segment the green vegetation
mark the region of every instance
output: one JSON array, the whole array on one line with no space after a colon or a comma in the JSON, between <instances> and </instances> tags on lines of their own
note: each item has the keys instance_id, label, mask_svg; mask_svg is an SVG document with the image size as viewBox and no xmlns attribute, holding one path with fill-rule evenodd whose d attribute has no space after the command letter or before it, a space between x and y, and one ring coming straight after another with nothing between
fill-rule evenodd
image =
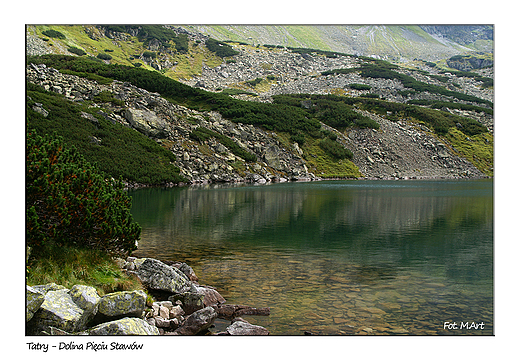
<instances>
[{"instance_id":1,"label":"green vegetation","mask_svg":"<svg viewBox=\"0 0 520 361\"><path fill-rule=\"evenodd\" d=\"M327 137L319 141L319 147L329 154L335 158L340 159L352 159L353 153L349 150L340 145L339 143Z\"/></svg>"},{"instance_id":2,"label":"green vegetation","mask_svg":"<svg viewBox=\"0 0 520 361\"><path fill-rule=\"evenodd\" d=\"M59 55L47 55L39 57L28 57L27 62L42 63L60 70L68 70L77 73L91 73L100 76L130 82L136 86L152 92L157 92L170 101L200 110L212 110L220 112L222 116L235 122L257 125L265 129L294 134L301 132L310 133L319 131L321 126L318 120L311 118L305 110L282 104L272 104L251 102L235 99L220 93L214 93L191 87L164 76L157 72L144 69L114 64L105 64L82 58Z\"/></svg>"},{"instance_id":3,"label":"green vegetation","mask_svg":"<svg viewBox=\"0 0 520 361\"><path fill-rule=\"evenodd\" d=\"M441 86L434 85L421 82L408 75L401 74L393 70L398 69L398 66L392 64L384 61L375 61L371 58L370 62L362 64L361 67L356 68L338 69L322 72L322 75L345 74L355 72L359 72L362 77L378 78L399 80L404 86L418 92L429 92L434 94L438 94L455 98L464 101L479 103L487 106L491 108L493 107L493 103L489 101L481 99L477 97L449 90Z\"/></svg>"},{"instance_id":4,"label":"green vegetation","mask_svg":"<svg viewBox=\"0 0 520 361\"><path fill-rule=\"evenodd\" d=\"M99 53L97 56L98 59L105 60L111 60L112 58L112 56L108 54L104 53Z\"/></svg>"},{"instance_id":5,"label":"green vegetation","mask_svg":"<svg viewBox=\"0 0 520 361\"><path fill-rule=\"evenodd\" d=\"M66 36L62 33L58 31L50 29L51 30L42 31L42 35L43 34L51 38L64 39L66 39Z\"/></svg>"},{"instance_id":6,"label":"green vegetation","mask_svg":"<svg viewBox=\"0 0 520 361\"><path fill-rule=\"evenodd\" d=\"M39 136L34 130L27 132L26 151L26 241L35 256L40 257L56 248L67 247L95 249L111 255L125 256L136 249L136 241L140 238L141 227L133 222L130 212L131 200L124 191L122 182L109 178L90 164L72 147L66 147L62 139L54 135Z\"/></svg>"},{"instance_id":7,"label":"green vegetation","mask_svg":"<svg viewBox=\"0 0 520 361\"><path fill-rule=\"evenodd\" d=\"M444 137L455 149L456 153L472 162L480 171L491 177L493 176L494 172L493 166L494 162L493 156L494 152L493 147L493 136L488 133L484 133L468 136L455 127L451 127Z\"/></svg>"},{"instance_id":8,"label":"green vegetation","mask_svg":"<svg viewBox=\"0 0 520 361\"><path fill-rule=\"evenodd\" d=\"M218 56L223 58L226 57L230 57L239 54L238 52L232 49L232 47L227 44L223 43L211 38L210 38L206 40L205 44L208 49L213 52Z\"/></svg>"},{"instance_id":9,"label":"green vegetation","mask_svg":"<svg viewBox=\"0 0 520 361\"><path fill-rule=\"evenodd\" d=\"M297 94L293 95L274 96L272 100L295 107L302 106L307 107L316 117L332 127L339 128L349 126L357 126L363 128L371 128L378 129L379 125L374 121L367 117L362 116L353 110L351 106L356 106L365 110L383 115L392 120L397 120L405 118L413 118L416 122L421 122L430 127L438 134L442 135L447 133L450 127L459 126L464 133L470 136L487 132L487 128L475 120L441 111L407 104L388 102L383 100L364 97L348 97L332 95L320 95ZM349 119L348 114L356 113L359 118L354 115ZM344 108L343 112L336 112L336 109L341 109ZM339 114L338 118L334 118L334 114ZM332 104L332 109L328 107Z\"/></svg>"},{"instance_id":10,"label":"green vegetation","mask_svg":"<svg viewBox=\"0 0 520 361\"><path fill-rule=\"evenodd\" d=\"M40 134L56 134L63 137L67 146L74 146L89 163L93 164L100 170L115 178L121 177L126 180L147 184L162 184L168 182L178 183L183 180L179 173L179 169L171 164L175 159L174 153L162 147L152 140L132 129L106 119L103 111L98 108L89 107L88 102L80 103L69 101L59 94L44 91L41 87L27 83L27 99L26 117L28 129L34 129ZM96 96L98 101L115 103L120 102L110 94L102 92ZM50 113L46 117L32 109L35 103L39 103ZM85 116L95 120L87 120Z\"/></svg>"},{"instance_id":11,"label":"green vegetation","mask_svg":"<svg viewBox=\"0 0 520 361\"><path fill-rule=\"evenodd\" d=\"M75 55L82 56L87 54L87 53L81 49L80 49L76 47L69 47L67 50L72 53L77 54Z\"/></svg>"},{"instance_id":12,"label":"green vegetation","mask_svg":"<svg viewBox=\"0 0 520 361\"><path fill-rule=\"evenodd\" d=\"M244 82L252 87L254 87L262 82L263 79L259 77L257 77L257 78L253 80L248 81Z\"/></svg>"},{"instance_id":13,"label":"green vegetation","mask_svg":"<svg viewBox=\"0 0 520 361\"><path fill-rule=\"evenodd\" d=\"M142 55L142 56L146 58L150 58L155 59L157 57L157 53L155 52L148 51L144 51Z\"/></svg>"},{"instance_id":14,"label":"green vegetation","mask_svg":"<svg viewBox=\"0 0 520 361\"><path fill-rule=\"evenodd\" d=\"M351 83L353 84L349 84L349 86L351 89L360 90L371 90L372 87L368 85L363 84Z\"/></svg>"},{"instance_id":15,"label":"green vegetation","mask_svg":"<svg viewBox=\"0 0 520 361\"><path fill-rule=\"evenodd\" d=\"M490 115L493 115L493 111L492 109L480 107L472 105L457 103L448 102L444 102L432 100L411 100L406 103L410 104L428 106L434 109L438 109L447 108L454 109L467 110L479 112L483 112Z\"/></svg>"},{"instance_id":16,"label":"green vegetation","mask_svg":"<svg viewBox=\"0 0 520 361\"><path fill-rule=\"evenodd\" d=\"M203 142L210 138L215 138L223 145L229 149L232 153L248 162L255 162L257 159L256 155L249 152L245 150L228 137L219 133L210 130L204 127L198 127L189 134L191 138L198 141L202 143Z\"/></svg>"},{"instance_id":17,"label":"green vegetation","mask_svg":"<svg viewBox=\"0 0 520 361\"><path fill-rule=\"evenodd\" d=\"M349 127L369 128L378 129L380 125L371 119L354 111L352 105L345 102L349 98L332 95L320 95L297 94L293 95L283 95L273 96L273 101L277 104L283 104L295 107L304 107L311 117L312 116L328 125L337 129L343 130Z\"/></svg>"},{"instance_id":18,"label":"green vegetation","mask_svg":"<svg viewBox=\"0 0 520 361\"><path fill-rule=\"evenodd\" d=\"M108 293L120 291L142 289L142 285L136 278L124 274L113 258L101 251L94 249L89 249L70 247L61 247L47 250L43 255L36 257L30 251L27 267L27 274L26 281L28 285L37 285L46 284L54 282L67 288L71 288L78 283L95 287L101 296Z\"/></svg>"}]
</instances>

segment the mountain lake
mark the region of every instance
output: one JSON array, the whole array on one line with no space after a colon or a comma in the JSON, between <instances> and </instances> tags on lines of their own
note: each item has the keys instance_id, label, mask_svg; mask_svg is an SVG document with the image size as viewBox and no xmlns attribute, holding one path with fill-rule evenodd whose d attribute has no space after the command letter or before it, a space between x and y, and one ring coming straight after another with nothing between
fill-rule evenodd
<instances>
[{"instance_id":1,"label":"mountain lake","mask_svg":"<svg viewBox=\"0 0 520 361\"><path fill-rule=\"evenodd\" d=\"M167 188L147 188L130 191L133 218L143 227L136 256L185 262L193 268L201 284L215 287L229 304L271 308L271 316L243 316L248 322L267 328L272 335L493 335L494 306L493 291L493 179L476 180L402 180L398 181L364 180L278 183L265 185L208 185ZM217 320L211 332L223 331L230 321Z\"/></svg>"}]
</instances>

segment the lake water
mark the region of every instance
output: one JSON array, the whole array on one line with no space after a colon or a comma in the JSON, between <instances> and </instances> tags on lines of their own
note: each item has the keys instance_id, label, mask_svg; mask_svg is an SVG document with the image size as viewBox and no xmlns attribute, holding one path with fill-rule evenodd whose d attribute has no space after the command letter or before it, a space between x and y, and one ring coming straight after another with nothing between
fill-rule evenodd
<instances>
[{"instance_id":1,"label":"lake water","mask_svg":"<svg viewBox=\"0 0 520 361\"><path fill-rule=\"evenodd\" d=\"M228 303L271 308L271 316L244 316L249 322L266 327L272 335L303 335L305 331L319 335L493 335L493 180L435 181L411 180L406 181L330 181L263 185L217 186L142 189L129 192L133 199L132 215L143 228L137 256L187 262L195 271L200 283L216 287ZM224 330L228 322L218 321L214 331Z\"/></svg>"}]
</instances>

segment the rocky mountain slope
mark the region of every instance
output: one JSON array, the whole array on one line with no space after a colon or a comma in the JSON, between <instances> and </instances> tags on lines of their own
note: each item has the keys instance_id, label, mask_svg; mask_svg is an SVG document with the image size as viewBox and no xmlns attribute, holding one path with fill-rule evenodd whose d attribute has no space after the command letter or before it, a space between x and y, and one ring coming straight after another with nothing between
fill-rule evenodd
<instances>
[{"instance_id":1,"label":"rocky mountain slope","mask_svg":"<svg viewBox=\"0 0 520 361\"><path fill-rule=\"evenodd\" d=\"M135 129L173 152L182 175L190 183L253 181L258 182L317 179L321 177L414 178L457 178L480 177L493 174L493 117L488 105L428 92L412 91L398 79L366 77L359 71L343 74L322 74L335 69L352 69L369 62L363 58L338 54L331 56L316 51L296 52L283 48L256 47L240 44L230 44L236 55L221 58L201 47L208 36L176 28L175 34L185 34L189 44L187 54L181 54L154 42L143 43L130 33L108 33L98 26L96 34L101 47L111 44L120 50L132 45L132 63L169 75L178 70L184 74L182 80L186 84L213 92L227 92L233 97L251 101L271 103L274 95L299 93L312 94L334 94L349 97L370 96L401 104L411 101L442 101L448 104L463 104L474 108L444 107L445 114L461 115L485 125L489 132L484 134L466 135L454 128L444 136L435 133L429 125L406 116L395 117L391 112L376 112L361 106L353 107L354 111L369 117L379 124L379 129L364 129L355 127L336 129L322 123L322 129L335 135L335 141L353 153L352 159L335 159L310 143L298 144L285 134L266 130L254 125L233 122L214 111L193 110L185 105L172 103L160 95L117 80L105 85L78 75L67 74L34 61L27 66L27 80L74 102L90 102L90 106L99 108L110 121ZM483 85L482 78L493 78L493 67L475 71L480 77L457 74L417 60L413 65L395 70L423 83L445 88L489 103L493 102L493 89ZM64 41L54 38L43 41L42 29L27 28L27 51L29 55L48 53L67 53L73 42L79 47L83 40L70 29ZM93 100L95 95L106 92L119 101L116 105ZM180 67L186 59L195 63L200 61L200 71L186 72L186 68ZM237 146L255 156L253 160L247 160L232 150ZM197 129L206 129L214 134L204 139L193 136ZM153 58L145 56L146 49L153 49L157 55ZM84 26L83 33L93 35L94 29ZM92 54L103 50L82 46ZM113 64L118 58L114 49L114 58L103 61ZM44 114L45 103L35 107ZM129 52L122 53L128 60Z\"/></svg>"},{"instance_id":2,"label":"rocky mountain slope","mask_svg":"<svg viewBox=\"0 0 520 361\"><path fill-rule=\"evenodd\" d=\"M355 55L372 56L387 60L400 61L409 61L417 58L429 61L435 61L471 51L493 51L493 26L471 26L449 25L428 26L408 25L278 25L271 26L253 25L197 25L195 26L183 26L186 30L200 32L221 41L230 40L255 45L262 45L266 44L317 49L333 51Z\"/></svg>"}]
</instances>

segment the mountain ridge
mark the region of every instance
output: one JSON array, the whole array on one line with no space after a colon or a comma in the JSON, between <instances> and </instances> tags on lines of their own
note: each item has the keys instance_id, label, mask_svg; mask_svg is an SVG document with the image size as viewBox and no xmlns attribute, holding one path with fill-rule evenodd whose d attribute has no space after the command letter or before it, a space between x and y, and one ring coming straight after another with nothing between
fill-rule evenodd
<instances>
[{"instance_id":1,"label":"mountain ridge","mask_svg":"<svg viewBox=\"0 0 520 361\"><path fill-rule=\"evenodd\" d=\"M103 117L116 124L134 129L174 154L176 159L172 164L189 183L253 181L258 182L339 177L360 178L460 178L493 176L492 67L470 72L459 72L424 60L411 62L405 67L372 58L316 49L292 48L212 41L217 47L211 50L209 36L174 26L158 27L114 27L90 26L27 26L28 80L69 101L84 103L102 111ZM287 110L308 118L312 128L291 128L274 122L274 108ZM149 81L168 84L160 77L176 79L189 86L189 98L168 95L144 80L153 74ZM113 64L129 65L135 75L142 74L142 82L130 85L130 78L115 79L111 74L117 69ZM29 108L43 116L50 107L31 103ZM43 57L33 56L47 53L70 54L74 57ZM97 147L105 143L95 133L89 139ZM44 35L62 33L63 39ZM254 103L268 103L260 108ZM217 107L221 103L230 107Z\"/></svg>"}]
</instances>

